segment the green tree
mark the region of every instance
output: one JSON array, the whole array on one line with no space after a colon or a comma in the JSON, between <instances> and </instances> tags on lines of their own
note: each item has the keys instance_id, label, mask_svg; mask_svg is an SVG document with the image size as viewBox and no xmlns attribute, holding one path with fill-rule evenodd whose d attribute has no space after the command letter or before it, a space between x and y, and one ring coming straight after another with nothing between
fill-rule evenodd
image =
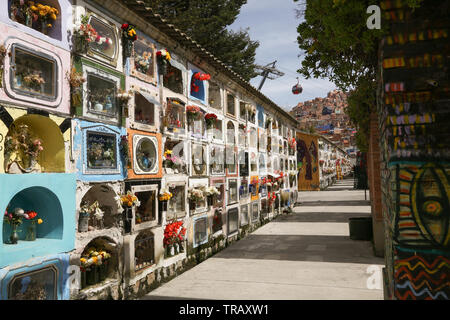
<instances>
[{"instance_id":1,"label":"green tree","mask_svg":"<svg viewBox=\"0 0 450 320\"><path fill-rule=\"evenodd\" d=\"M368 116L371 110L375 110L376 100L376 73L378 61L377 54L379 40L383 34L383 30L368 29L366 21L369 16L366 12L368 6L374 4L372 0L307 0L300 3L299 17L304 18L304 22L300 23L297 29L299 35L297 40L300 48L305 54L301 66L298 72L307 78L327 78L334 82L342 91L350 91L347 113L358 128L357 140L359 149L363 150L367 148L368 124Z\"/></svg>"},{"instance_id":2,"label":"green tree","mask_svg":"<svg viewBox=\"0 0 450 320\"><path fill-rule=\"evenodd\" d=\"M304 52L304 59L298 72L307 78L327 78L334 82L342 91L350 91L346 112L358 129L356 137L358 147L362 150L367 150L367 139L369 135L369 114L375 110L376 100L378 53L378 45L388 25L382 24L382 30L370 29L366 26L369 15L366 9L371 5L380 5L380 1L363 0L293 0L299 3L298 17L305 20L297 27L299 48ZM423 0L407 0L407 4L412 8L418 8Z\"/></svg>"},{"instance_id":3,"label":"green tree","mask_svg":"<svg viewBox=\"0 0 450 320\"><path fill-rule=\"evenodd\" d=\"M154 13L159 14L170 23L174 25L181 30L213 54L225 64L248 81L257 75L255 71L255 59L256 49L259 45L259 41L252 41L249 36L248 29L242 29L236 32L227 30L227 26L231 25L236 20L241 8L248 0L198 0L194 1L186 0L146 0L147 4L153 9Z\"/></svg>"}]
</instances>

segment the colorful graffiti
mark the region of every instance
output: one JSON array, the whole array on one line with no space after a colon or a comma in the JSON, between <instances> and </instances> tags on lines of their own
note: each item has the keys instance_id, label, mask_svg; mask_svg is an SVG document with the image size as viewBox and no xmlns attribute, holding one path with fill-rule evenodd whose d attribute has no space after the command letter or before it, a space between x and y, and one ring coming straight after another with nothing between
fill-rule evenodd
<instances>
[{"instance_id":1,"label":"colorful graffiti","mask_svg":"<svg viewBox=\"0 0 450 320\"><path fill-rule=\"evenodd\" d=\"M396 247L394 251L394 268L395 288L395 295L397 299L406 300L448 300L450 296L450 262L449 255L442 252L437 254L429 252L423 251L418 252L414 250Z\"/></svg>"},{"instance_id":2,"label":"colorful graffiti","mask_svg":"<svg viewBox=\"0 0 450 320\"><path fill-rule=\"evenodd\" d=\"M429 163L421 167L414 165L403 167L398 171L398 182L399 186L398 199L398 212L395 225L395 237L397 242L401 244L410 245L431 247L435 248L448 249L450 244L450 210L449 206L450 190L446 169L438 164L434 163Z\"/></svg>"},{"instance_id":3,"label":"colorful graffiti","mask_svg":"<svg viewBox=\"0 0 450 320\"><path fill-rule=\"evenodd\" d=\"M302 169L299 169L298 182L298 190L300 191L319 190L320 183L319 182L320 180L318 167L319 167L318 151L317 147L318 143L318 138L315 136L303 133L297 132L296 138L297 144L297 160Z\"/></svg>"}]
</instances>

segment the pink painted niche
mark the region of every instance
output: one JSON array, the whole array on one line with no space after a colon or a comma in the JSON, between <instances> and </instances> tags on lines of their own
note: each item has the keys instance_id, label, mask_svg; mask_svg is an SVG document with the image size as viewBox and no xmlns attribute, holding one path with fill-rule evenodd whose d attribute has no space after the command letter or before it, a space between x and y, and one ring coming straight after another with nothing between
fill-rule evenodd
<instances>
[{"instance_id":1,"label":"pink painted niche","mask_svg":"<svg viewBox=\"0 0 450 320\"><path fill-rule=\"evenodd\" d=\"M0 89L0 101L20 106L36 108L61 113L70 114L70 86L65 74L70 70L70 52L28 35L12 27L0 24L0 44L4 45L7 52L4 62L3 75L2 74L3 85Z\"/></svg>"}]
</instances>

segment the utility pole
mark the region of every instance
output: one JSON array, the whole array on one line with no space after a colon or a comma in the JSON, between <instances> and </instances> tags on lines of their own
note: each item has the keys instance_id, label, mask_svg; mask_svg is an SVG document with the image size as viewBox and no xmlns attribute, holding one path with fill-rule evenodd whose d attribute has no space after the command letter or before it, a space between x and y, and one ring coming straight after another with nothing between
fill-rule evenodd
<instances>
[{"instance_id":1,"label":"utility pole","mask_svg":"<svg viewBox=\"0 0 450 320\"><path fill-rule=\"evenodd\" d=\"M275 65L277 61L275 60L274 62L270 63L265 66L255 65L255 69L259 71L259 76L260 74L263 78L257 90L261 90L261 89L267 78L273 80L278 78L285 75L284 74L284 73L280 71L275 68Z\"/></svg>"}]
</instances>

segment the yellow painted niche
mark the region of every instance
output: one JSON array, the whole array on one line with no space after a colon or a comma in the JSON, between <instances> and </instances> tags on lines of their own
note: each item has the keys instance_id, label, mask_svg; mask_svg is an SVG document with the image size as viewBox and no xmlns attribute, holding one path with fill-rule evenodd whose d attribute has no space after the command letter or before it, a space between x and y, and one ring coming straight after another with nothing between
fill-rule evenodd
<instances>
[{"instance_id":1,"label":"yellow painted niche","mask_svg":"<svg viewBox=\"0 0 450 320\"><path fill-rule=\"evenodd\" d=\"M65 149L64 138L58 125L53 120L48 117L37 115L27 115L25 111L17 118L14 116L18 116L20 112L8 110L11 116L17 119L12 123L15 125L19 125L23 124L27 125L38 138L41 139L44 150L40 154L38 160L42 172L65 172ZM5 130L4 124L2 123L0 128L0 132L5 139L9 133L9 128ZM3 138L0 155L0 163L4 163L4 140ZM6 169L4 164L1 168L2 172Z\"/></svg>"}]
</instances>

